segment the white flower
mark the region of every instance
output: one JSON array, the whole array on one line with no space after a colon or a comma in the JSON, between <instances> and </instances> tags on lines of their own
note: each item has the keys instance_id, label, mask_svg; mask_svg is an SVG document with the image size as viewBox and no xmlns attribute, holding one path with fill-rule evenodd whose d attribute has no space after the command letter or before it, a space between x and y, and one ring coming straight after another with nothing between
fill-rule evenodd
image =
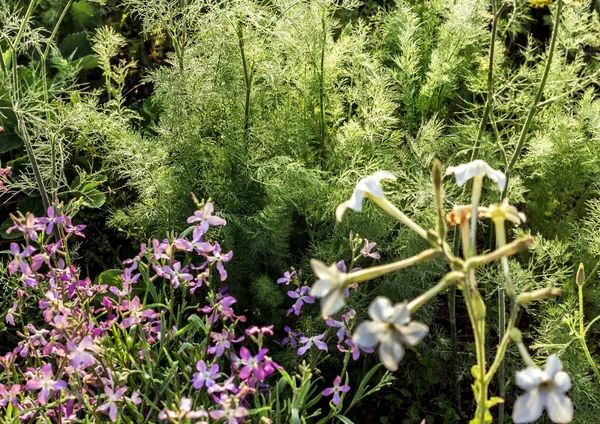
<instances>
[{"instance_id":1,"label":"white flower","mask_svg":"<svg viewBox=\"0 0 600 424\"><path fill-rule=\"evenodd\" d=\"M547 360L544 370L531 366L522 371L516 373L516 384L527 392L516 400L513 409L513 422L518 423L530 423L535 421L542 415L544 408L548 411L549 418L556 423L568 423L572 421L573 415L573 406L571 401L565 394L571 386L570 376L562 370L562 365L557 355L551 355Z\"/></svg>"},{"instance_id":2,"label":"white flower","mask_svg":"<svg viewBox=\"0 0 600 424\"><path fill-rule=\"evenodd\" d=\"M332 316L344 306L345 302L346 279L347 274L340 271L335 263L329 266L318 260L312 258L311 265L314 273L318 279L311 289L310 295L314 297L321 298L321 302L322 316L327 317Z\"/></svg>"},{"instance_id":3,"label":"white flower","mask_svg":"<svg viewBox=\"0 0 600 424\"><path fill-rule=\"evenodd\" d=\"M503 172L492 169L484 160L476 160L469 163L459 165L455 167L454 166L448 167L446 175L454 174L455 176L457 185L462 186L467 181L475 177L483 177L487 175L490 179L496 182L501 190L504 190L506 185L506 176Z\"/></svg>"},{"instance_id":4,"label":"white flower","mask_svg":"<svg viewBox=\"0 0 600 424\"><path fill-rule=\"evenodd\" d=\"M383 198L384 196L383 189L381 185L381 180L385 179L396 180L396 177L391 173L387 171L377 171L374 174L360 180L357 185L351 197L348 201L341 203L336 210L336 218L340 222L347 208L353 209L358 212L362 212L362 203L365 195L375 198Z\"/></svg>"},{"instance_id":5,"label":"white flower","mask_svg":"<svg viewBox=\"0 0 600 424\"><path fill-rule=\"evenodd\" d=\"M418 322L411 322L409 309L406 302L400 303L393 306L388 298L378 296L371 304L369 308L369 314L373 321L365 321L360 324L354 334L353 341L356 345L363 347L373 347L379 344L379 356L385 367L392 371L397 371L399 361L404 357L404 346L414 346L420 342L428 332L428 328L425 324Z\"/></svg>"}]
</instances>

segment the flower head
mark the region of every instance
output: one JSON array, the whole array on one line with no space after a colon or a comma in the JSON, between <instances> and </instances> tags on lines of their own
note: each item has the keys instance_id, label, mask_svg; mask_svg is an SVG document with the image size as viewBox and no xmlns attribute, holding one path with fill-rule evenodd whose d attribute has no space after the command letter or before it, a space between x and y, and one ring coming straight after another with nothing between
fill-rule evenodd
<instances>
[{"instance_id":1,"label":"flower head","mask_svg":"<svg viewBox=\"0 0 600 424\"><path fill-rule=\"evenodd\" d=\"M371 304L369 308L369 315L374 320L362 322L358 327L353 337L353 343L361 347L373 347L379 344L379 356L385 367L392 371L397 371L399 361L404 357L404 346L415 346L423 339L428 331L428 326L419 322L411 321L407 303L400 303L393 306L388 298L378 296Z\"/></svg>"},{"instance_id":2,"label":"flower head","mask_svg":"<svg viewBox=\"0 0 600 424\"><path fill-rule=\"evenodd\" d=\"M506 185L506 176L503 172L492 169L484 160L477 160L456 166L447 167L446 175L454 174L458 186L462 186L467 181L475 177L482 177L486 176L498 184L500 190L504 190Z\"/></svg>"},{"instance_id":3,"label":"flower head","mask_svg":"<svg viewBox=\"0 0 600 424\"><path fill-rule=\"evenodd\" d=\"M347 274L340 271L335 263L328 267L323 262L313 259L311 265L314 273L318 279L311 289L310 295L314 297L321 298L321 305L322 315L325 317L333 315L343 307L345 303L345 291L347 287L346 282Z\"/></svg>"},{"instance_id":4,"label":"flower head","mask_svg":"<svg viewBox=\"0 0 600 424\"><path fill-rule=\"evenodd\" d=\"M518 209L514 206L510 205L508 200L506 197L501 204L493 204L488 208L488 212L486 212L486 215L494 220L499 219L507 220L513 222L516 226L520 225L526 221L526 217L524 213L518 211Z\"/></svg>"},{"instance_id":5,"label":"flower head","mask_svg":"<svg viewBox=\"0 0 600 424\"><path fill-rule=\"evenodd\" d=\"M62 390L66 388L67 386L66 382L62 380L53 380L52 365L50 364L46 364L41 367L40 377L29 379L26 385L26 390L41 390L38 396L38 402L42 405L46 404L51 391Z\"/></svg>"},{"instance_id":6,"label":"flower head","mask_svg":"<svg viewBox=\"0 0 600 424\"><path fill-rule=\"evenodd\" d=\"M303 286L298 288L294 291L288 291L288 297L296 299L296 301L292 308L287 311L287 315L289 315L293 312L296 316L300 316L302 306L306 303L310 304L314 304L315 298L309 295L309 286Z\"/></svg>"},{"instance_id":7,"label":"flower head","mask_svg":"<svg viewBox=\"0 0 600 424\"><path fill-rule=\"evenodd\" d=\"M208 367L204 361L200 360L196 364L197 373L194 373L192 381L193 386L195 389L199 389L203 387L203 386L210 387L215 384L215 380L219 377L219 366L217 363L213 364Z\"/></svg>"},{"instance_id":8,"label":"flower head","mask_svg":"<svg viewBox=\"0 0 600 424\"><path fill-rule=\"evenodd\" d=\"M326 333L322 333L322 334L308 338L309 337L301 337L299 342L304 345L297 350L297 354L300 356L304 355L312 346L313 344L320 350L325 351L329 351L326 343L322 341Z\"/></svg>"},{"instance_id":9,"label":"flower head","mask_svg":"<svg viewBox=\"0 0 600 424\"><path fill-rule=\"evenodd\" d=\"M350 386L346 385L341 385L341 377L337 376L334 381L333 387L327 388L322 392L322 396L329 396L333 394L333 401L334 405L338 405L340 401L340 393L344 393L350 391Z\"/></svg>"},{"instance_id":10,"label":"flower head","mask_svg":"<svg viewBox=\"0 0 600 424\"><path fill-rule=\"evenodd\" d=\"M296 275L296 271L294 270L291 271L293 272L287 271L285 272L283 276L277 280L277 284L282 284L289 285L291 281L294 277Z\"/></svg>"},{"instance_id":11,"label":"flower head","mask_svg":"<svg viewBox=\"0 0 600 424\"><path fill-rule=\"evenodd\" d=\"M555 423L567 423L573 420L573 405L571 401L565 394L571 386L571 380L568 374L562 370L561 360L555 355L551 355L547 360L544 370L532 366L516 373L516 384L527 392L516 400L513 409L513 422L518 423L530 423L536 421L542 414L545 408L548 412L549 418Z\"/></svg>"},{"instance_id":12,"label":"flower head","mask_svg":"<svg viewBox=\"0 0 600 424\"><path fill-rule=\"evenodd\" d=\"M365 243L364 247L360 250L360 254L365 258L369 257L373 259L378 260L380 259L380 254L376 252L372 252L372 249L376 246L377 242L373 242L369 243L368 239L364 239Z\"/></svg>"},{"instance_id":13,"label":"flower head","mask_svg":"<svg viewBox=\"0 0 600 424\"><path fill-rule=\"evenodd\" d=\"M362 204L364 197L383 198L384 196L383 189L381 185L381 180L386 179L393 180L397 179L393 174L387 171L378 171L373 174L359 181L351 197L348 201L341 203L336 210L336 220L341 221L346 209L350 208L358 212L362 212Z\"/></svg>"}]
</instances>

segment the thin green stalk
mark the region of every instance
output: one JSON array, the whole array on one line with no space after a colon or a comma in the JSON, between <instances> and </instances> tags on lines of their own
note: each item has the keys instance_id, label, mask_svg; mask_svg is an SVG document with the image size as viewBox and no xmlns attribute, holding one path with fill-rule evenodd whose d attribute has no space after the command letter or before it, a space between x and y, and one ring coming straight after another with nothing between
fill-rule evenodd
<instances>
[{"instance_id":1,"label":"thin green stalk","mask_svg":"<svg viewBox=\"0 0 600 424\"><path fill-rule=\"evenodd\" d=\"M245 92L244 119L244 138L246 139L248 135L249 128L250 114L250 106L252 82L252 73L249 69L245 52L244 36L241 22L238 21L236 31L238 38L238 42L242 63L244 76Z\"/></svg>"},{"instance_id":2,"label":"thin green stalk","mask_svg":"<svg viewBox=\"0 0 600 424\"><path fill-rule=\"evenodd\" d=\"M520 134L517 145L509 164L505 171L506 178L507 180L506 185L501 195L501 199L505 198L507 193L508 183L512 169L515 165L524 146L525 141L544 90L549 74L553 59L560 22L563 4L563 0L557 0L556 7L556 11L550 45L547 59L542 77L532 105L530 108Z\"/></svg>"},{"instance_id":3,"label":"thin green stalk","mask_svg":"<svg viewBox=\"0 0 600 424\"><path fill-rule=\"evenodd\" d=\"M320 118L320 137L321 145L323 145L325 141L325 118L324 107L325 109L324 100L324 67L325 53L327 38L327 32L325 14L325 9L323 9L321 18L322 22L322 26L323 36L321 52L320 64L319 85L319 96Z\"/></svg>"},{"instance_id":4,"label":"thin green stalk","mask_svg":"<svg viewBox=\"0 0 600 424\"><path fill-rule=\"evenodd\" d=\"M587 360L594 373L600 382L600 372L595 362L592 357L587 344L585 337L586 333L584 323L584 315L583 292L583 285L578 285L579 312L579 322L580 330L578 336Z\"/></svg>"},{"instance_id":5,"label":"thin green stalk","mask_svg":"<svg viewBox=\"0 0 600 424\"><path fill-rule=\"evenodd\" d=\"M461 397L459 369L458 354L457 326L456 317L456 291L457 293L456 285L451 285L448 296L448 302L450 323L452 351L453 355L454 368L453 372L454 376L455 400L460 409L460 401ZM460 238L458 234L458 227L454 228L453 252L454 256L458 256L458 252L460 244Z\"/></svg>"}]
</instances>

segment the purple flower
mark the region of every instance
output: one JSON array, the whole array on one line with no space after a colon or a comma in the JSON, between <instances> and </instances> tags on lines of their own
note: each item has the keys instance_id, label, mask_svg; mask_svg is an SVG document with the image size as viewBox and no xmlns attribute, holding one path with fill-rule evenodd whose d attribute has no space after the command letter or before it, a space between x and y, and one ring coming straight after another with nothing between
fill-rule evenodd
<instances>
[{"instance_id":1,"label":"purple flower","mask_svg":"<svg viewBox=\"0 0 600 424\"><path fill-rule=\"evenodd\" d=\"M109 419L113 422L117 422L117 414L118 410L117 403L123 400L123 396L127 389L124 387L119 387L115 390L107 384L104 387L104 391L107 398L107 402L97 407L96 410L100 412L104 412L108 410Z\"/></svg>"},{"instance_id":2,"label":"purple flower","mask_svg":"<svg viewBox=\"0 0 600 424\"><path fill-rule=\"evenodd\" d=\"M221 254L221 249L220 244L216 243L212 252L212 256L208 256L207 260L212 263L216 262L216 267L220 275L221 281L225 281L227 277L227 273L223 265L223 263L229 262L233 256L231 251L226 254Z\"/></svg>"},{"instance_id":3,"label":"purple flower","mask_svg":"<svg viewBox=\"0 0 600 424\"><path fill-rule=\"evenodd\" d=\"M51 391L62 390L67 387L67 383L62 380L53 380L52 365L50 364L46 364L41 367L41 378L33 378L27 381L26 390L41 390L38 396L38 402L42 405L46 404Z\"/></svg>"},{"instance_id":4,"label":"purple flower","mask_svg":"<svg viewBox=\"0 0 600 424\"><path fill-rule=\"evenodd\" d=\"M342 352L350 352L352 357L354 361L358 360L360 356L360 351L370 354L374 352L374 350L372 347L364 346L357 346L350 338L345 340L345 343L350 347L346 350L343 346L338 344L338 349Z\"/></svg>"},{"instance_id":5,"label":"purple flower","mask_svg":"<svg viewBox=\"0 0 600 424\"><path fill-rule=\"evenodd\" d=\"M181 269L181 262L176 262L172 264L172 267L168 266L163 266L162 270L164 278L170 280L174 288L178 288L182 281L190 281L194 279L192 275L187 272L188 270L187 268Z\"/></svg>"},{"instance_id":6,"label":"purple flower","mask_svg":"<svg viewBox=\"0 0 600 424\"><path fill-rule=\"evenodd\" d=\"M239 421L239 419L246 417L248 413L248 411L245 407L239 406L239 402L236 402L233 398L229 397L220 402L223 409L218 410L214 410L209 413L211 418L217 421L223 419L223 423L230 424L237 424Z\"/></svg>"},{"instance_id":7,"label":"purple flower","mask_svg":"<svg viewBox=\"0 0 600 424\"><path fill-rule=\"evenodd\" d=\"M302 332L300 331L292 331L289 326L285 326L284 329L286 332L288 336L283 339L282 341L282 345L284 346L289 343L292 348L297 348L298 338L302 336Z\"/></svg>"},{"instance_id":8,"label":"purple flower","mask_svg":"<svg viewBox=\"0 0 600 424\"><path fill-rule=\"evenodd\" d=\"M333 394L333 402L335 406L339 405L340 401L340 391L345 393L350 390L350 386L346 385L341 385L341 377L337 376L334 381L333 387L327 388L322 392L322 396L329 396Z\"/></svg>"},{"instance_id":9,"label":"purple flower","mask_svg":"<svg viewBox=\"0 0 600 424\"><path fill-rule=\"evenodd\" d=\"M185 397L181 397L180 403L179 410L175 411L165 408L159 413L158 418L161 420L172 420L178 423L184 422L186 420L191 420L198 419L202 417L208 417L208 413L204 410L192 410L192 400ZM201 422L196 422L197 424Z\"/></svg>"},{"instance_id":10,"label":"purple flower","mask_svg":"<svg viewBox=\"0 0 600 424\"><path fill-rule=\"evenodd\" d=\"M195 226L192 235L192 240L190 241L185 238L175 240L174 245L176 248L190 252L194 251L201 255L210 252L214 249L214 246L209 243L204 241L203 236L203 232L200 226Z\"/></svg>"},{"instance_id":11,"label":"purple flower","mask_svg":"<svg viewBox=\"0 0 600 424\"><path fill-rule=\"evenodd\" d=\"M208 348L208 353L215 354L219 357L223 355L226 349L230 349L232 341L234 343L241 342L244 338L243 336L235 340L235 335L223 329L221 333L211 332L210 334L213 341L215 345Z\"/></svg>"},{"instance_id":12,"label":"purple flower","mask_svg":"<svg viewBox=\"0 0 600 424\"><path fill-rule=\"evenodd\" d=\"M85 235L81 232L88 226L81 224L73 226L72 223L71 217L67 216L64 216L65 227L65 231L70 234L73 234L83 238L85 238Z\"/></svg>"},{"instance_id":13,"label":"purple flower","mask_svg":"<svg viewBox=\"0 0 600 424\"><path fill-rule=\"evenodd\" d=\"M47 217L42 217L38 219L38 223L39 222L43 224L47 224L45 230L47 234L52 234L54 227L54 225L65 221L65 218L62 216L55 216L55 211L53 207L49 206L47 210Z\"/></svg>"},{"instance_id":14,"label":"purple flower","mask_svg":"<svg viewBox=\"0 0 600 424\"><path fill-rule=\"evenodd\" d=\"M253 326L245 330L246 335L251 336L258 334L264 335L269 333L272 337L274 334L273 330L274 326L273 325L269 325L271 326L261 327Z\"/></svg>"},{"instance_id":15,"label":"purple flower","mask_svg":"<svg viewBox=\"0 0 600 424\"><path fill-rule=\"evenodd\" d=\"M376 252L371 252L371 250L375 247L377 243L373 242L369 243L368 239L365 239L365 246L360 250L360 254L364 257L369 257L373 259L378 260L380 259L380 254Z\"/></svg>"},{"instance_id":16,"label":"purple flower","mask_svg":"<svg viewBox=\"0 0 600 424\"><path fill-rule=\"evenodd\" d=\"M291 273L288 271L285 272L282 278L280 278L277 280L277 284L282 284L289 285L293 277L295 276L296 272L294 269Z\"/></svg>"},{"instance_id":17,"label":"purple flower","mask_svg":"<svg viewBox=\"0 0 600 424\"><path fill-rule=\"evenodd\" d=\"M141 310L144 306L142 305L138 296L135 296L131 301L125 300L122 301L120 309L124 312L129 312L130 314L127 318L123 320L121 324L120 323L121 328L126 329L132 326L141 322L147 318L154 318L157 314L151 309Z\"/></svg>"},{"instance_id":18,"label":"purple flower","mask_svg":"<svg viewBox=\"0 0 600 424\"><path fill-rule=\"evenodd\" d=\"M201 360L196 363L196 368L198 372L193 374L192 384L195 389L199 389L204 386L208 388L214 385L216 380L219 376L219 365L216 363L212 364L209 369L204 361Z\"/></svg>"},{"instance_id":19,"label":"purple flower","mask_svg":"<svg viewBox=\"0 0 600 424\"><path fill-rule=\"evenodd\" d=\"M325 333L319 335L308 338L306 337L301 337L299 342L305 346L300 347L297 352L298 356L302 356L311 348L313 344L320 350L324 351L328 351L327 344L322 341L325 335Z\"/></svg>"},{"instance_id":20,"label":"purple flower","mask_svg":"<svg viewBox=\"0 0 600 424\"><path fill-rule=\"evenodd\" d=\"M344 322L336 320L329 316L326 320L326 324L330 327L334 328L338 328L338 330L336 334L338 338L338 343L341 343L348 334L348 331L344 323Z\"/></svg>"},{"instance_id":21,"label":"purple flower","mask_svg":"<svg viewBox=\"0 0 600 424\"><path fill-rule=\"evenodd\" d=\"M194 212L194 215L189 217L187 221L189 223L200 222L199 226L202 233L206 233L210 226L217 226L226 225L227 223L225 219L212 215L214 208L213 203L207 202L202 210L198 210Z\"/></svg>"},{"instance_id":22,"label":"purple flower","mask_svg":"<svg viewBox=\"0 0 600 424\"><path fill-rule=\"evenodd\" d=\"M221 384L216 383L207 389L208 394L218 393L222 393L227 391L233 393L238 393L238 388L234 382L234 376L232 376L226 380Z\"/></svg>"},{"instance_id":23,"label":"purple flower","mask_svg":"<svg viewBox=\"0 0 600 424\"><path fill-rule=\"evenodd\" d=\"M219 317L224 320L228 319L232 321L238 320L242 322L246 321L245 316L236 316L231 306L238 301L232 296L228 294L220 294L215 299L212 306L205 306L197 310L211 315L208 320L208 323L212 325L216 322Z\"/></svg>"},{"instance_id":24,"label":"purple flower","mask_svg":"<svg viewBox=\"0 0 600 424\"><path fill-rule=\"evenodd\" d=\"M13 305L10 309L9 309L5 318L6 322L7 323L15 327L14 316L13 314L17 311L18 306L18 302L14 300Z\"/></svg>"},{"instance_id":25,"label":"purple flower","mask_svg":"<svg viewBox=\"0 0 600 424\"><path fill-rule=\"evenodd\" d=\"M9 390L2 384L0 384L0 407L6 407L10 402L14 408L18 408L18 403L17 396L21 394L21 390L22 386L19 384L13 384Z\"/></svg>"},{"instance_id":26,"label":"purple flower","mask_svg":"<svg viewBox=\"0 0 600 424\"><path fill-rule=\"evenodd\" d=\"M90 335L84 337L77 346L73 340L69 340L66 345L70 353L71 365L75 368L82 366L85 368L95 364L96 360L94 356L91 352L98 353L100 352L100 348L94 344L94 340Z\"/></svg>"},{"instance_id":27,"label":"purple flower","mask_svg":"<svg viewBox=\"0 0 600 424\"><path fill-rule=\"evenodd\" d=\"M287 315L290 315L293 311L296 316L299 316L301 312L301 308L305 303L312 304L315 302L315 298L309 295L310 287L308 286L305 286L298 288L294 291L288 291L287 295L291 298L297 299L293 307L287 311Z\"/></svg>"},{"instance_id":28,"label":"purple flower","mask_svg":"<svg viewBox=\"0 0 600 424\"><path fill-rule=\"evenodd\" d=\"M262 381L265 377L265 373L262 366L262 361L264 360L265 356L268 351L266 348L260 349L259 353L255 356L252 356L249 350L245 347L241 347L240 352L240 358L243 365L242 370L241 368L239 376L242 380L246 380L253 374L257 380Z\"/></svg>"},{"instance_id":29,"label":"purple flower","mask_svg":"<svg viewBox=\"0 0 600 424\"><path fill-rule=\"evenodd\" d=\"M38 223L38 221L32 213L29 213L25 219L13 217L14 225L6 230L6 233L10 233L14 229L21 232L29 237L33 241L37 240L38 236L37 231L43 231L45 227L43 224Z\"/></svg>"},{"instance_id":30,"label":"purple flower","mask_svg":"<svg viewBox=\"0 0 600 424\"><path fill-rule=\"evenodd\" d=\"M10 243L10 250L13 257L12 261L9 263L8 268L9 274L13 274L18 269L20 269L22 273L28 275L32 273L29 263L24 259L32 255L31 254L37 250L33 246L28 246L21 252L18 243Z\"/></svg>"}]
</instances>

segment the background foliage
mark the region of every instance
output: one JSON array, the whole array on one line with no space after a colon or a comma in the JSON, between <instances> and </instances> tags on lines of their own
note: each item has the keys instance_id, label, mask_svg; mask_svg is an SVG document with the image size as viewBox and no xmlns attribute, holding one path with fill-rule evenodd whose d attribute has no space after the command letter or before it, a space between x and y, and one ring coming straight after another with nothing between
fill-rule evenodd
<instances>
[{"instance_id":1,"label":"background foliage","mask_svg":"<svg viewBox=\"0 0 600 424\"><path fill-rule=\"evenodd\" d=\"M290 266L308 271L308 258L350 262L349 231L376 242L383 261L410 256L424 248L424 242L369 205L364 214L349 214L342 224L334 224L334 207L348 197L357 179L383 168L399 176L387 196L423 226L434 224L430 177L431 162L437 158L447 165L470 161L479 137L478 157L503 170L516 150L520 132L543 73L555 6L546 2L509 1L501 10L493 59L493 113L482 127L488 82L492 4L477 0L400 0L395 2L267 1L130 0L99 2L73 1L55 38L48 39L67 0L46 0L38 3L27 29L18 62L20 89L0 91L0 160L14 167L14 186L1 210L3 218L16 209L39 211L38 187L23 147L24 132L29 136L50 198L82 198L81 220L92 223L93 234L79 249L91 277L113 266L139 243L181 226L194 209L189 192L213 201L229 224L223 231L225 248L236 253L230 264L230 287L248 313L268 322L286 323L283 291L274 294L274 281ZM556 48L541 103L510 178L508 197L529 219L519 232L532 233L537 241L530 253L510 262L518 288L562 287L563 297L537 306L520 319L529 343L542 356L558 352L575 385L570 393L576 406L576 422L591 423L600 390L563 317L574 316L578 307L573 267L582 261L592 273L585 290L586 314L590 319L599 314L596 266L600 253L600 198L597 184L600 167L600 103L598 99L598 50L600 39L597 6L590 1L569 1L564 4ZM420 313L419 320L430 323L432 335L418 351L409 355L393 388L380 396L379 422L402 415L409 424L425 417L441 422L457 422L468 415L472 405L457 400L468 387L473 354L465 314L459 303L458 349L454 356L446 303L443 298ZM361 311L376 293L399 302L421 293L445 272L441 264L433 262L383 278L350 299ZM13 33L29 2L0 0L2 40ZM494 297L501 272L491 268L482 276L488 297ZM465 201L461 190L448 187L448 206ZM492 232L479 240L481 250L493 246ZM496 202L500 195L490 184L485 202ZM598 351L594 327L589 342ZM508 357L509 376L517 355ZM455 391L455 377L467 380ZM11 287L8 277L1 277L2 287ZM39 60L48 46L47 61ZM11 303L2 293L3 307Z\"/></svg>"}]
</instances>

